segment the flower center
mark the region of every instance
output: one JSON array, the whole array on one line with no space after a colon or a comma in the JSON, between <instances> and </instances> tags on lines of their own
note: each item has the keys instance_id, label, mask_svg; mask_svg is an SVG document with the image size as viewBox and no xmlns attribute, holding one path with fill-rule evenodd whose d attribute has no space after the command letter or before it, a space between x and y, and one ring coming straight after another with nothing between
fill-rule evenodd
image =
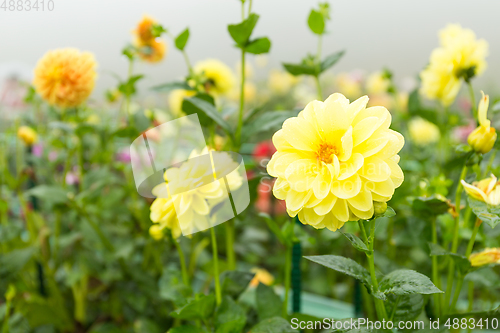
<instances>
[{"instance_id":1,"label":"flower center","mask_svg":"<svg viewBox=\"0 0 500 333\"><path fill-rule=\"evenodd\" d=\"M327 164L331 164L333 161L333 155L337 155L339 152L337 148L333 145L329 143L322 143L321 145L320 143L317 153L317 158Z\"/></svg>"}]
</instances>

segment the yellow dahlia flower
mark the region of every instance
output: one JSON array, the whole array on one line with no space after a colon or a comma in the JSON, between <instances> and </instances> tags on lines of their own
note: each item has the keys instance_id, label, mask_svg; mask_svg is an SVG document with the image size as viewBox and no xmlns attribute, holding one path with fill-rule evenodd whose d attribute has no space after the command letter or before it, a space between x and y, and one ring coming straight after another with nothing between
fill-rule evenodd
<instances>
[{"instance_id":1,"label":"yellow dahlia flower","mask_svg":"<svg viewBox=\"0 0 500 333\"><path fill-rule=\"evenodd\" d=\"M500 205L500 188L499 183L496 177L492 174L489 178L484 179L478 182L474 182L472 185L467 183L463 180L461 182L467 194L473 198L484 202L490 205L495 206Z\"/></svg>"},{"instance_id":2,"label":"yellow dahlia flower","mask_svg":"<svg viewBox=\"0 0 500 333\"><path fill-rule=\"evenodd\" d=\"M138 52L139 57L143 60L150 63L156 63L161 61L165 57L167 50L166 43L159 38L157 38L145 44L138 44L136 45Z\"/></svg>"},{"instance_id":3,"label":"yellow dahlia flower","mask_svg":"<svg viewBox=\"0 0 500 333\"><path fill-rule=\"evenodd\" d=\"M450 105L455 99L461 87L462 78L467 81L473 77L482 74L486 67L486 63L485 59L488 54L488 44L484 39L477 40L474 32L468 29L464 29L457 25L449 25L440 32L441 47L434 50L431 55L429 65L422 71L420 75L422 82L421 93L429 99L436 99L446 106Z\"/></svg>"},{"instance_id":4,"label":"yellow dahlia flower","mask_svg":"<svg viewBox=\"0 0 500 333\"><path fill-rule=\"evenodd\" d=\"M189 159L180 166L167 169L164 174L165 183L157 186L153 189L153 194L157 197L150 208L150 218L153 223L158 223L150 228L150 234L157 239L164 228L170 228L173 237L178 238L182 232L189 234L197 231L204 230L212 226L211 220L213 212L212 208L224 200L226 191L226 186L223 179L214 180L205 185L198 186L201 180L208 176L214 176L218 172L223 173L223 170L213 170L211 163L202 163L194 157L210 154L206 147L201 153L194 151L190 154ZM231 192L241 187L243 180L239 173L235 169L239 166L227 155L227 163L219 160L218 164L235 171L230 173L226 177Z\"/></svg>"},{"instance_id":5,"label":"yellow dahlia flower","mask_svg":"<svg viewBox=\"0 0 500 333\"><path fill-rule=\"evenodd\" d=\"M419 146L425 146L434 143L438 142L440 138L440 132L438 127L434 124L424 119L419 117L411 119L408 126L409 130L410 137L415 144Z\"/></svg>"},{"instance_id":6,"label":"yellow dahlia flower","mask_svg":"<svg viewBox=\"0 0 500 333\"><path fill-rule=\"evenodd\" d=\"M194 67L194 72L202 78L203 85L206 91L211 94L216 95L223 95L229 92L235 86L236 82L235 76L229 67L222 62L218 60L214 59L208 59L197 63Z\"/></svg>"},{"instance_id":7,"label":"yellow dahlia flower","mask_svg":"<svg viewBox=\"0 0 500 333\"><path fill-rule=\"evenodd\" d=\"M480 126L477 127L474 131L470 133L467 140L470 146L477 152L484 154L489 152L493 147L497 138L497 134L495 128L491 127L491 122L487 118L487 114L489 103L489 96L485 94L481 91L482 95L482 99L479 103L478 110L478 118Z\"/></svg>"},{"instance_id":8,"label":"yellow dahlia flower","mask_svg":"<svg viewBox=\"0 0 500 333\"><path fill-rule=\"evenodd\" d=\"M97 64L92 54L87 52L81 52L77 49L67 48L47 52L38 62L34 72L34 81L33 83L38 94L50 104L65 108L66 107L74 107L83 103L90 95L94 87L97 75L96 70Z\"/></svg>"},{"instance_id":9,"label":"yellow dahlia flower","mask_svg":"<svg viewBox=\"0 0 500 333\"><path fill-rule=\"evenodd\" d=\"M178 116L182 115L182 104L185 98L187 98L191 97L195 95L195 91L186 90L182 89L177 89L172 91L169 95L168 101L170 109L173 115Z\"/></svg>"},{"instance_id":10,"label":"yellow dahlia flower","mask_svg":"<svg viewBox=\"0 0 500 333\"><path fill-rule=\"evenodd\" d=\"M391 199L395 189L400 186L404 178L403 172L399 166L399 153L405 142L401 134L390 129L391 115L385 107L374 107L366 108L368 97L364 96L351 103L341 94L335 93L324 101L311 101L300 114L285 121L282 128L273 135L273 142L277 150L267 167L269 174L277 179L274 185L273 192L278 199L285 200L289 216L298 216L300 221L316 228L327 228L334 231L342 227L345 222L371 218L374 213L374 201L385 202Z\"/></svg>"},{"instance_id":11,"label":"yellow dahlia flower","mask_svg":"<svg viewBox=\"0 0 500 333\"><path fill-rule=\"evenodd\" d=\"M24 142L27 146L30 146L37 142L38 138L38 136L35 130L30 127L26 126L22 126L18 128L17 134L18 138Z\"/></svg>"},{"instance_id":12,"label":"yellow dahlia flower","mask_svg":"<svg viewBox=\"0 0 500 333\"><path fill-rule=\"evenodd\" d=\"M391 83L389 79L381 72L377 72L373 73L372 74L368 76L366 83L366 87L368 94L380 94L387 93Z\"/></svg>"},{"instance_id":13,"label":"yellow dahlia flower","mask_svg":"<svg viewBox=\"0 0 500 333\"><path fill-rule=\"evenodd\" d=\"M477 267L486 265L491 264L500 264L500 248L486 248L486 249L480 252L476 253L470 255L469 259L473 267Z\"/></svg>"},{"instance_id":14,"label":"yellow dahlia flower","mask_svg":"<svg viewBox=\"0 0 500 333\"><path fill-rule=\"evenodd\" d=\"M287 72L275 69L271 69L268 81L268 86L272 92L278 95L283 95L289 92L292 88L292 87L296 85L298 81L298 78L294 76Z\"/></svg>"}]
</instances>

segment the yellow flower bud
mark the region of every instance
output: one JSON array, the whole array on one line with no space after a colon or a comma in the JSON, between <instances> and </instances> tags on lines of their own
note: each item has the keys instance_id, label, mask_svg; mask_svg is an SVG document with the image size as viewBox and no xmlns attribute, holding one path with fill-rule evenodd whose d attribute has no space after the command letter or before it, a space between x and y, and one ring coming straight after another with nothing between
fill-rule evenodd
<instances>
[{"instance_id":1,"label":"yellow flower bud","mask_svg":"<svg viewBox=\"0 0 500 333\"><path fill-rule=\"evenodd\" d=\"M274 281L274 276L270 274L266 269L254 267L256 268L251 268L251 272L255 274L254 278L250 281L250 286L255 287L256 287L261 283L265 285L271 285Z\"/></svg>"},{"instance_id":2,"label":"yellow flower bud","mask_svg":"<svg viewBox=\"0 0 500 333\"><path fill-rule=\"evenodd\" d=\"M478 111L478 119L480 124L468 137L468 143L476 152L484 154L489 152L491 150L495 143L497 136L496 130L492 127L490 127L490 122L487 118L487 114L489 101L489 97L482 92L482 98L479 104Z\"/></svg>"},{"instance_id":3,"label":"yellow flower bud","mask_svg":"<svg viewBox=\"0 0 500 333\"><path fill-rule=\"evenodd\" d=\"M469 259L473 267L477 267L486 265L491 264L500 264L500 248L488 248L480 252L470 255Z\"/></svg>"},{"instance_id":4,"label":"yellow flower bud","mask_svg":"<svg viewBox=\"0 0 500 333\"><path fill-rule=\"evenodd\" d=\"M23 141L26 145L30 146L37 142L38 138L36 131L29 127L25 126L21 126L18 130L17 135L19 139Z\"/></svg>"},{"instance_id":5,"label":"yellow flower bud","mask_svg":"<svg viewBox=\"0 0 500 333\"><path fill-rule=\"evenodd\" d=\"M386 202L379 202L375 201L373 202L374 210L374 215L377 216L383 215L386 212L387 208L388 207Z\"/></svg>"},{"instance_id":6,"label":"yellow flower bud","mask_svg":"<svg viewBox=\"0 0 500 333\"><path fill-rule=\"evenodd\" d=\"M156 240L161 240L164 236L163 229L160 225L156 224L155 224L151 226L149 230L149 233L152 238Z\"/></svg>"}]
</instances>

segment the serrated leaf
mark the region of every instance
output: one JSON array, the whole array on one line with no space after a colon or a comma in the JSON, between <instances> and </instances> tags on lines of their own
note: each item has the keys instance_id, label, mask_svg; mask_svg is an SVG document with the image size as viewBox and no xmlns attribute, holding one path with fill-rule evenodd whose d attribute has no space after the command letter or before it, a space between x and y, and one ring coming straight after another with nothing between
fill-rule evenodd
<instances>
[{"instance_id":1,"label":"serrated leaf","mask_svg":"<svg viewBox=\"0 0 500 333\"><path fill-rule=\"evenodd\" d=\"M262 320L273 317L279 317L282 312L283 302L279 296L275 293L272 287L260 283L257 288L256 293L256 306L258 315L260 320Z\"/></svg>"},{"instance_id":2,"label":"serrated leaf","mask_svg":"<svg viewBox=\"0 0 500 333\"><path fill-rule=\"evenodd\" d=\"M346 233L342 232L342 233L351 243L357 250L364 252L370 252L367 246L366 245L360 238L355 235L350 233Z\"/></svg>"},{"instance_id":3,"label":"serrated leaf","mask_svg":"<svg viewBox=\"0 0 500 333\"><path fill-rule=\"evenodd\" d=\"M238 46L242 48L246 46L252 33L259 18L260 17L256 14L253 13L249 15L247 19L242 22L238 24L234 24L228 25L228 29L229 33Z\"/></svg>"},{"instance_id":4,"label":"serrated leaf","mask_svg":"<svg viewBox=\"0 0 500 333\"><path fill-rule=\"evenodd\" d=\"M249 44L245 47L245 51L249 53L255 54L259 54L268 53L271 47L271 43L269 39L266 37L262 37L254 40L248 43Z\"/></svg>"},{"instance_id":5,"label":"serrated leaf","mask_svg":"<svg viewBox=\"0 0 500 333\"><path fill-rule=\"evenodd\" d=\"M461 273L463 275L467 274L470 270L471 268L471 264L467 257L466 257L462 255L450 252L446 250L437 244L432 243L428 243L430 250L430 255L433 256L449 256L454 260L457 267Z\"/></svg>"},{"instance_id":6,"label":"serrated leaf","mask_svg":"<svg viewBox=\"0 0 500 333\"><path fill-rule=\"evenodd\" d=\"M345 53L345 51L341 51L336 53L335 53L328 56L321 62L320 71L320 72L324 72L326 70L330 68L338 62L342 57Z\"/></svg>"},{"instance_id":7,"label":"serrated leaf","mask_svg":"<svg viewBox=\"0 0 500 333\"><path fill-rule=\"evenodd\" d=\"M477 217L484 222L486 222L491 228L495 228L500 222L500 206L495 206L489 205L482 201L475 199L470 196L467 196L467 199L472 210Z\"/></svg>"},{"instance_id":8,"label":"serrated leaf","mask_svg":"<svg viewBox=\"0 0 500 333\"><path fill-rule=\"evenodd\" d=\"M170 313L172 317L181 319L190 320L203 320L211 317L215 308L215 297L212 293L208 295L198 295L196 299L189 301L186 305L179 309Z\"/></svg>"},{"instance_id":9,"label":"serrated leaf","mask_svg":"<svg viewBox=\"0 0 500 333\"><path fill-rule=\"evenodd\" d=\"M308 19L308 25L312 32L319 35L323 34L325 27L324 17L323 16L320 12L313 9L310 13Z\"/></svg>"},{"instance_id":10,"label":"serrated leaf","mask_svg":"<svg viewBox=\"0 0 500 333\"><path fill-rule=\"evenodd\" d=\"M185 82L171 82L152 87L151 90L152 90L160 92L166 92L179 89L194 91L195 89L190 86Z\"/></svg>"},{"instance_id":11,"label":"serrated leaf","mask_svg":"<svg viewBox=\"0 0 500 333\"><path fill-rule=\"evenodd\" d=\"M391 293L397 295L426 294L444 293L436 287L427 276L424 275L412 270L401 269L392 272L386 275L380 282L379 287L380 291L386 294Z\"/></svg>"},{"instance_id":12,"label":"serrated leaf","mask_svg":"<svg viewBox=\"0 0 500 333\"><path fill-rule=\"evenodd\" d=\"M177 36L175 40L175 44L176 48L182 51L183 51L186 45L189 38L190 34L189 28L187 28Z\"/></svg>"}]
</instances>

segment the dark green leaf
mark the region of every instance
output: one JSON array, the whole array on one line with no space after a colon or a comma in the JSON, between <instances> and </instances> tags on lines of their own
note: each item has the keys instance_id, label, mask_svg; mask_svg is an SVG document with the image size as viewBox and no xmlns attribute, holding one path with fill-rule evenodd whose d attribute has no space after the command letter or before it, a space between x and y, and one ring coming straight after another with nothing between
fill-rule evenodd
<instances>
[{"instance_id":1,"label":"dark green leaf","mask_svg":"<svg viewBox=\"0 0 500 333\"><path fill-rule=\"evenodd\" d=\"M48 202L53 205L66 203L69 200L66 191L60 187L56 186L43 185L39 185L27 191L26 194L39 198L41 200Z\"/></svg>"},{"instance_id":2,"label":"dark green leaf","mask_svg":"<svg viewBox=\"0 0 500 333\"><path fill-rule=\"evenodd\" d=\"M253 273L237 271L226 271L220 275L221 286L222 288L222 293L230 296L236 299L248 286L251 280L253 279L254 275Z\"/></svg>"},{"instance_id":3,"label":"dark green leaf","mask_svg":"<svg viewBox=\"0 0 500 333\"><path fill-rule=\"evenodd\" d=\"M178 35L175 40L175 44L176 48L182 51L183 51L186 45L190 35L189 28L186 28L183 32Z\"/></svg>"},{"instance_id":4,"label":"dark green leaf","mask_svg":"<svg viewBox=\"0 0 500 333\"><path fill-rule=\"evenodd\" d=\"M308 18L308 25L312 32L316 34L320 35L324 33L325 25L324 18L322 14L318 11L312 9Z\"/></svg>"},{"instance_id":5,"label":"dark green leaf","mask_svg":"<svg viewBox=\"0 0 500 333\"><path fill-rule=\"evenodd\" d=\"M289 321L281 317L273 317L260 322L249 330L248 333L297 333L297 330L292 329Z\"/></svg>"},{"instance_id":6,"label":"dark green leaf","mask_svg":"<svg viewBox=\"0 0 500 333\"><path fill-rule=\"evenodd\" d=\"M289 118L294 117L298 115L298 111L271 111L269 112L263 113L257 116L251 121L244 125L242 133L242 140L243 142L248 140L252 137L260 134L261 133L270 132L270 131L274 132L281 128L285 120Z\"/></svg>"},{"instance_id":7,"label":"dark green leaf","mask_svg":"<svg viewBox=\"0 0 500 333\"><path fill-rule=\"evenodd\" d=\"M212 293L208 295L198 295L196 299L194 299L189 302L183 307L171 313L172 317L181 319L190 320L203 320L211 317L215 308L215 297Z\"/></svg>"},{"instance_id":8,"label":"dark green leaf","mask_svg":"<svg viewBox=\"0 0 500 333\"><path fill-rule=\"evenodd\" d=\"M251 13L247 19L242 22L238 24L234 24L228 25L228 30L232 38L236 43L240 47L245 47L247 44L255 26L259 18L258 14Z\"/></svg>"},{"instance_id":9,"label":"dark green leaf","mask_svg":"<svg viewBox=\"0 0 500 333\"><path fill-rule=\"evenodd\" d=\"M249 42L249 43L245 48L246 52L254 54L259 54L268 53L270 49L271 45L271 44L270 40L266 37L261 37Z\"/></svg>"},{"instance_id":10,"label":"dark green leaf","mask_svg":"<svg viewBox=\"0 0 500 333\"><path fill-rule=\"evenodd\" d=\"M5 282L5 285L7 285L7 281L15 277L16 274L20 272L32 257L35 252L35 248L29 247L28 248L16 250L6 253L2 254L0 257L0 280L5 280L1 282Z\"/></svg>"},{"instance_id":11,"label":"dark green leaf","mask_svg":"<svg viewBox=\"0 0 500 333\"><path fill-rule=\"evenodd\" d=\"M216 333L236 333L241 332L246 323L246 316L245 312L242 307L235 302L231 297L225 296L222 301L216 312L214 320L215 320Z\"/></svg>"},{"instance_id":12,"label":"dark green leaf","mask_svg":"<svg viewBox=\"0 0 500 333\"><path fill-rule=\"evenodd\" d=\"M318 66L311 65L307 64L297 64L283 63L283 65L286 71L295 76L306 75L310 75L314 76L318 74Z\"/></svg>"},{"instance_id":13,"label":"dark green leaf","mask_svg":"<svg viewBox=\"0 0 500 333\"><path fill-rule=\"evenodd\" d=\"M195 90L185 82L171 82L152 87L151 89L156 91L167 92L173 90L179 89L188 90Z\"/></svg>"},{"instance_id":14,"label":"dark green leaf","mask_svg":"<svg viewBox=\"0 0 500 333\"><path fill-rule=\"evenodd\" d=\"M386 275L380 282L379 287L380 291L386 294L391 293L397 295L426 294L444 293L436 287L427 276L424 275L412 270L401 269L392 272Z\"/></svg>"},{"instance_id":15,"label":"dark green leaf","mask_svg":"<svg viewBox=\"0 0 500 333\"><path fill-rule=\"evenodd\" d=\"M131 96L135 94L137 90L136 87L136 83L145 76L141 75L136 75L131 77L128 81L120 83L118 87L119 91L126 96Z\"/></svg>"},{"instance_id":16,"label":"dark green leaf","mask_svg":"<svg viewBox=\"0 0 500 333\"><path fill-rule=\"evenodd\" d=\"M195 326L189 325L183 325L181 326L175 327L170 329L167 333L204 333L208 332L206 330Z\"/></svg>"},{"instance_id":17,"label":"dark green leaf","mask_svg":"<svg viewBox=\"0 0 500 333\"><path fill-rule=\"evenodd\" d=\"M430 255L433 256L449 256L454 260L457 267L461 273L461 274L465 275L466 274L470 271L471 267L470 260L469 262L468 258L462 255L450 252L446 250L437 244L432 243L428 243L430 250Z\"/></svg>"},{"instance_id":18,"label":"dark green leaf","mask_svg":"<svg viewBox=\"0 0 500 333\"><path fill-rule=\"evenodd\" d=\"M444 200L441 199L434 196L429 197L418 197L413 199L412 204L412 210L413 214L421 218L425 219L432 218L445 213L448 211L449 207L448 203Z\"/></svg>"},{"instance_id":19,"label":"dark green leaf","mask_svg":"<svg viewBox=\"0 0 500 333\"><path fill-rule=\"evenodd\" d=\"M159 281L158 280L159 294L160 298L163 299L172 301L177 307L186 305L186 300L191 293L191 289L184 284L179 270L171 268L172 269L164 270L164 271Z\"/></svg>"},{"instance_id":20,"label":"dark green leaf","mask_svg":"<svg viewBox=\"0 0 500 333\"><path fill-rule=\"evenodd\" d=\"M423 309L424 305L424 299L422 295L418 294L411 295L389 295L386 304L387 313L392 314L396 306L396 311L393 320L394 322L415 320L419 316Z\"/></svg>"},{"instance_id":21,"label":"dark green leaf","mask_svg":"<svg viewBox=\"0 0 500 333\"><path fill-rule=\"evenodd\" d=\"M232 133L232 130L230 126L222 117L213 104L204 99L199 94L194 97L186 99L184 99L182 106L183 111L187 114L191 114L196 113L200 119L200 123L206 124L206 117L214 121L224 129L228 133Z\"/></svg>"},{"instance_id":22,"label":"dark green leaf","mask_svg":"<svg viewBox=\"0 0 500 333\"><path fill-rule=\"evenodd\" d=\"M272 287L260 283L257 288L256 293L256 306L258 315L260 321L273 317L279 317L282 312L283 302L279 296L275 293Z\"/></svg>"},{"instance_id":23,"label":"dark green leaf","mask_svg":"<svg viewBox=\"0 0 500 333\"><path fill-rule=\"evenodd\" d=\"M482 201L475 199L470 196L467 197L470 206L475 215L482 221L487 223L491 228L495 228L500 222L500 206L493 206L486 203Z\"/></svg>"},{"instance_id":24,"label":"dark green leaf","mask_svg":"<svg viewBox=\"0 0 500 333\"><path fill-rule=\"evenodd\" d=\"M346 233L342 232L342 233L351 243L357 250L364 252L369 252L369 250L365 243L358 237L355 235L350 233Z\"/></svg>"},{"instance_id":25,"label":"dark green leaf","mask_svg":"<svg viewBox=\"0 0 500 333\"><path fill-rule=\"evenodd\" d=\"M326 57L321 63L321 65L320 72L324 72L326 70L330 68L338 62L342 57L345 53L345 51L341 51L336 53L335 53Z\"/></svg>"}]
</instances>

